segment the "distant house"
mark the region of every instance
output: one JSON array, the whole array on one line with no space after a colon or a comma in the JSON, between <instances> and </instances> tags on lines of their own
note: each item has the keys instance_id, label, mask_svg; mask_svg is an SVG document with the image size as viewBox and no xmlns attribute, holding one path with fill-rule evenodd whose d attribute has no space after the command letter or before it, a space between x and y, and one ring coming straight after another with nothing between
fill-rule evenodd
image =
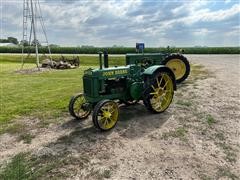
<instances>
[{"instance_id":1,"label":"distant house","mask_svg":"<svg viewBox=\"0 0 240 180\"><path fill-rule=\"evenodd\" d=\"M0 47L17 47L18 45L11 43L0 43Z\"/></svg>"}]
</instances>

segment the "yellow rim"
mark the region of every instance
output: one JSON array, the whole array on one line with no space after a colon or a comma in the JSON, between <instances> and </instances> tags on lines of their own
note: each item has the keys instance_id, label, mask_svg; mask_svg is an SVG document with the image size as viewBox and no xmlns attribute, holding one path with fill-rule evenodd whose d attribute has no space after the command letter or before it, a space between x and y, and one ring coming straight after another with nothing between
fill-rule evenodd
<instances>
[{"instance_id":1,"label":"yellow rim","mask_svg":"<svg viewBox=\"0 0 240 180\"><path fill-rule=\"evenodd\" d=\"M167 74L163 73L162 72L160 76L156 78L156 84L154 87L152 84L152 92L149 94L153 96L152 97L150 100L150 102L152 106L153 109L158 112L162 112L167 109L171 102L173 97L173 83L171 78Z\"/></svg>"},{"instance_id":2,"label":"yellow rim","mask_svg":"<svg viewBox=\"0 0 240 180\"><path fill-rule=\"evenodd\" d=\"M77 116L81 118L86 117L89 113L91 111L87 111L83 109L83 106L85 102L86 104L86 100L83 94L81 94L76 100L74 104L74 111Z\"/></svg>"},{"instance_id":3,"label":"yellow rim","mask_svg":"<svg viewBox=\"0 0 240 180\"><path fill-rule=\"evenodd\" d=\"M114 102L110 101L106 103L100 108L100 110L98 116L98 122L99 126L103 129L109 129L113 127L116 123L118 119L118 105Z\"/></svg>"},{"instance_id":4,"label":"yellow rim","mask_svg":"<svg viewBox=\"0 0 240 180\"><path fill-rule=\"evenodd\" d=\"M185 75L186 71L186 67L184 62L180 59L173 59L169 60L166 64L166 66L170 68L174 73L176 80L180 79Z\"/></svg>"}]
</instances>

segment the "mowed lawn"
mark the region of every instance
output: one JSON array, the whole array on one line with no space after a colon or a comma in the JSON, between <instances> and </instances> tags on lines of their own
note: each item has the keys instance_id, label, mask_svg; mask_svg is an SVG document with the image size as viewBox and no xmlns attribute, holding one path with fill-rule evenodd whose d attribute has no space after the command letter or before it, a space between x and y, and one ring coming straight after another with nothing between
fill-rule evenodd
<instances>
[{"instance_id":1,"label":"mowed lawn","mask_svg":"<svg viewBox=\"0 0 240 180\"><path fill-rule=\"evenodd\" d=\"M95 69L98 65L98 57L87 57L89 56L80 57L80 67L76 69L64 70L55 70L38 73L24 74L16 73L16 70L20 70L21 65L20 61L22 56L4 56L6 55L0 57L0 120L0 125L2 125L20 117L27 117L31 116L43 119L53 118L57 116L61 116L68 111L68 102L72 95L82 91L82 81L83 71L91 67ZM116 65L124 64L124 57L112 57L109 64ZM28 63L23 67L30 68L35 67L35 63Z\"/></svg>"}]
</instances>

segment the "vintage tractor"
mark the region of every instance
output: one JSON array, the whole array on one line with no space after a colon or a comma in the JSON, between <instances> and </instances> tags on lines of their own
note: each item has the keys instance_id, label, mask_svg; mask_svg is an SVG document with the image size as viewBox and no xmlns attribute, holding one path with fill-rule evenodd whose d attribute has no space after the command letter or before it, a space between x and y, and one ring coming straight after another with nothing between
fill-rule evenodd
<instances>
[{"instance_id":1,"label":"vintage tractor","mask_svg":"<svg viewBox=\"0 0 240 180\"><path fill-rule=\"evenodd\" d=\"M185 79L186 75L180 77L183 73L182 71L175 73L175 65L184 64L185 58L179 54L166 56L159 54L155 55L147 54L146 55L140 54L128 54L126 57L126 66L121 66L109 67L108 62L108 54L104 52L104 58L102 58L103 54L101 51L99 54L99 59L100 67L96 69L88 69L84 71L83 82L83 88L84 92L76 95L71 98L69 105L69 111L72 116L80 120L88 117L93 110L92 119L95 126L99 129L104 131L112 129L117 123L119 115L119 103L122 102L126 104L132 104L140 100L142 100L147 109L155 113L159 113L163 112L168 108L172 101L176 84L175 76L179 77L179 82ZM165 62L169 67L161 64ZM188 70L186 66L184 71ZM103 65L102 59L105 61Z\"/></svg>"},{"instance_id":2,"label":"vintage tractor","mask_svg":"<svg viewBox=\"0 0 240 180\"><path fill-rule=\"evenodd\" d=\"M135 54L127 54L126 57L126 63L127 65L134 64L141 64L141 66L147 68L154 65L164 65L170 68L173 72L175 76L176 82L176 83L180 83L185 80L188 76L190 72L190 65L186 57L179 53L174 54L166 53L148 53L140 54L142 53L139 53Z\"/></svg>"}]
</instances>

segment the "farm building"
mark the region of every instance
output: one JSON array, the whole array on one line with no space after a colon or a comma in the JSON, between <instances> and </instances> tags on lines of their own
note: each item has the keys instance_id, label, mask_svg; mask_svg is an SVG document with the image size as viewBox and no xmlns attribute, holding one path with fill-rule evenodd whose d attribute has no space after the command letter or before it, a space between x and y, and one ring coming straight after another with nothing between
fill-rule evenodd
<instances>
[{"instance_id":1,"label":"farm building","mask_svg":"<svg viewBox=\"0 0 240 180\"><path fill-rule=\"evenodd\" d=\"M0 47L17 47L18 45L11 43L0 43Z\"/></svg>"}]
</instances>

